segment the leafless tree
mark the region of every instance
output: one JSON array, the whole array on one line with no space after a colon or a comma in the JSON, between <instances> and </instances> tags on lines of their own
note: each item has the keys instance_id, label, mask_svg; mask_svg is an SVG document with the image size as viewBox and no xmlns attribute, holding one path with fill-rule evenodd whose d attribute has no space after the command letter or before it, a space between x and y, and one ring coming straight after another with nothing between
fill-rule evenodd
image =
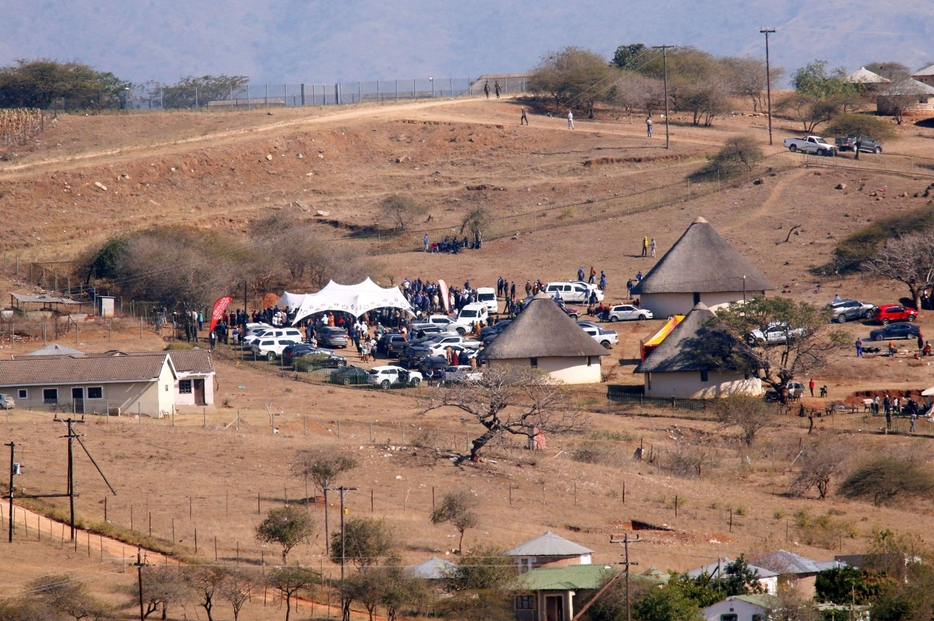
<instances>
[{"instance_id":1,"label":"leafless tree","mask_svg":"<svg viewBox=\"0 0 934 621\"><path fill-rule=\"evenodd\" d=\"M747 446L753 443L758 432L775 424L775 408L766 403L762 398L744 395L732 395L718 401L714 405L715 413L723 428L739 427L741 431L741 438Z\"/></svg>"},{"instance_id":2,"label":"leafless tree","mask_svg":"<svg viewBox=\"0 0 934 621\"><path fill-rule=\"evenodd\" d=\"M934 231L921 231L888 240L885 245L874 258L862 264L863 269L869 273L880 278L889 279L905 284L908 288L916 309L920 308L919 304L921 293L934 282Z\"/></svg>"},{"instance_id":3,"label":"leafless tree","mask_svg":"<svg viewBox=\"0 0 934 621\"><path fill-rule=\"evenodd\" d=\"M763 60L749 56L742 57L728 57L721 59L730 94L740 97L747 98L752 102L754 112L761 109L763 103L762 99L766 86L766 68ZM772 73L779 68L772 68Z\"/></svg>"},{"instance_id":4,"label":"leafless tree","mask_svg":"<svg viewBox=\"0 0 934 621\"><path fill-rule=\"evenodd\" d=\"M387 197L381 202L380 207L382 217L389 221L395 230L405 231L407 226L415 219L427 212L427 208L423 205L410 198L404 197L397 194L394 194Z\"/></svg>"},{"instance_id":5,"label":"leafless tree","mask_svg":"<svg viewBox=\"0 0 934 621\"><path fill-rule=\"evenodd\" d=\"M292 463L292 472L296 475L304 478L307 486L308 478L323 492L325 503L325 544L327 549L330 540L328 502L328 491L333 481L342 474L351 470L357 466L357 460L352 454L342 449L330 447L321 447L321 448L301 450L296 455Z\"/></svg>"},{"instance_id":6,"label":"leafless tree","mask_svg":"<svg viewBox=\"0 0 934 621\"><path fill-rule=\"evenodd\" d=\"M235 621L237 621L242 608L261 584L261 577L256 571L246 568L239 568L229 571L224 577L220 586L220 596L231 605Z\"/></svg>"},{"instance_id":7,"label":"leafless tree","mask_svg":"<svg viewBox=\"0 0 934 621\"><path fill-rule=\"evenodd\" d=\"M621 109L631 117L636 110L641 110L650 115L656 110L664 107L664 90L662 84L659 80L645 76L641 74L627 71L622 73L616 81L613 98L611 103Z\"/></svg>"},{"instance_id":8,"label":"leafless tree","mask_svg":"<svg viewBox=\"0 0 934 621\"><path fill-rule=\"evenodd\" d=\"M423 408L425 412L446 407L459 409L484 427L485 431L471 442L470 461L479 461L482 450L491 441L507 434L530 436L537 432L558 433L584 430L590 421L571 403L567 386L536 369L505 366L484 369L482 380L438 388L427 398Z\"/></svg>"},{"instance_id":9,"label":"leafless tree","mask_svg":"<svg viewBox=\"0 0 934 621\"><path fill-rule=\"evenodd\" d=\"M143 567L141 572L144 603L145 605L144 618L161 609L161 618L165 619L167 615L167 610L170 605L184 605L190 598L192 594L190 586L184 577L183 572L178 566L161 565ZM138 594L137 587L135 584L128 586L127 592L133 602L137 601Z\"/></svg>"},{"instance_id":10,"label":"leafless tree","mask_svg":"<svg viewBox=\"0 0 934 621\"><path fill-rule=\"evenodd\" d=\"M844 464L850 449L836 438L814 443L799 454L801 468L797 476L792 482L789 490L792 495L802 496L812 489L816 489L820 499L824 499L829 492L831 480L843 472Z\"/></svg>"},{"instance_id":11,"label":"leafless tree","mask_svg":"<svg viewBox=\"0 0 934 621\"><path fill-rule=\"evenodd\" d=\"M37 578L29 583L29 592L38 600L52 610L60 614L66 615L78 621L86 619L96 620L105 617L108 611L104 605L89 593L85 584L75 579L68 574L52 574Z\"/></svg>"}]
</instances>

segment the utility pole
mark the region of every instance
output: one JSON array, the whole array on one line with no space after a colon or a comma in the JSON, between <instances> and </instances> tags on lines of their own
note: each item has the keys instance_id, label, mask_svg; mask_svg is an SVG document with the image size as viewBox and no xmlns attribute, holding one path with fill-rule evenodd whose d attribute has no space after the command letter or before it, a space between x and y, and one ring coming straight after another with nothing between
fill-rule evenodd
<instances>
[{"instance_id":1,"label":"utility pole","mask_svg":"<svg viewBox=\"0 0 934 621\"><path fill-rule=\"evenodd\" d=\"M340 533L341 555L341 580L343 584L345 577L346 552L345 547L345 493L348 491L355 491L359 488L353 487L346 487L342 485L332 490L339 491L340 495ZM342 592L341 599L342 615L347 609L345 596ZM329 489L325 487L325 493Z\"/></svg>"},{"instance_id":2,"label":"utility pole","mask_svg":"<svg viewBox=\"0 0 934 621\"><path fill-rule=\"evenodd\" d=\"M14 517L13 513L14 507L14 475L19 473L17 472L17 465L15 462L15 442L11 442L5 445L10 447L10 471L9 494L9 508L8 515L9 519L8 542L12 543L13 539L13 533Z\"/></svg>"},{"instance_id":3,"label":"utility pole","mask_svg":"<svg viewBox=\"0 0 934 621\"><path fill-rule=\"evenodd\" d=\"M143 600L143 593L141 569L144 564L141 559L141 552L138 548L138 556L137 561L135 564L138 571L138 595L139 603L140 621L144 621L145 619Z\"/></svg>"},{"instance_id":4,"label":"utility pole","mask_svg":"<svg viewBox=\"0 0 934 621\"><path fill-rule=\"evenodd\" d=\"M631 621L630 577L630 566L639 564L636 562L631 562L629 558L629 543L638 543L642 541L641 539L630 539L627 532L622 540L614 539L611 536L610 543L618 543L623 545L624 550L625 594L627 614L627 621Z\"/></svg>"},{"instance_id":5,"label":"utility pole","mask_svg":"<svg viewBox=\"0 0 934 621\"><path fill-rule=\"evenodd\" d=\"M74 503L75 493L74 480L73 441L76 439L81 447L101 476L105 483L115 496L116 492L103 473L97 463L90 454L78 435L74 431L73 424L85 424L85 420L67 419L59 419L57 418L53 421L66 423L68 431L66 437L68 441L67 490L65 495L69 497L70 519L70 526L71 540L74 541L76 532L75 523L75 512ZM45 495L47 497L56 496L58 495ZM44 497L41 495L28 497Z\"/></svg>"},{"instance_id":6,"label":"utility pole","mask_svg":"<svg viewBox=\"0 0 934 621\"><path fill-rule=\"evenodd\" d=\"M661 49L663 53L663 67L664 87L665 109L666 149L670 149L670 134L669 111L669 98L667 74L667 49L675 47L670 45L661 45L659 46L653 46L653 49Z\"/></svg>"},{"instance_id":7,"label":"utility pole","mask_svg":"<svg viewBox=\"0 0 934 621\"><path fill-rule=\"evenodd\" d=\"M776 32L776 28L760 28L760 33L765 34L766 63L767 77L767 94L769 145L773 145L772 130L772 118L771 107L770 84L770 67L769 44L769 35Z\"/></svg>"}]
</instances>

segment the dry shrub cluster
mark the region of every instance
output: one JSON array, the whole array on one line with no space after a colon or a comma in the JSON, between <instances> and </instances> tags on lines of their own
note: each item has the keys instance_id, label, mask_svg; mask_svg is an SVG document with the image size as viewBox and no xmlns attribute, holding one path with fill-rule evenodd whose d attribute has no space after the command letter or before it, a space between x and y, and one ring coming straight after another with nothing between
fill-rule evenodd
<instances>
[{"instance_id":1,"label":"dry shrub cluster","mask_svg":"<svg viewBox=\"0 0 934 621\"><path fill-rule=\"evenodd\" d=\"M795 513L795 529L802 543L828 549L832 549L839 546L840 538L854 538L860 533L851 521L840 518L835 518L830 510L825 514L813 516L806 510Z\"/></svg>"}]
</instances>

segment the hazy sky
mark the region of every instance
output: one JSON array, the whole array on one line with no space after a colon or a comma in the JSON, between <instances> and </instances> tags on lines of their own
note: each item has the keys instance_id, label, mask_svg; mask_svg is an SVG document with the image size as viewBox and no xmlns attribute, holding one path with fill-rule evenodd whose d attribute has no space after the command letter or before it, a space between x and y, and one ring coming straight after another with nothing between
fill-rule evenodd
<instances>
[{"instance_id":1,"label":"hazy sky","mask_svg":"<svg viewBox=\"0 0 934 621\"><path fill-rule=\"evenodd\" d=\"M631 43L692 45L718 55L765 54L761 26L779 28L771 40L773 64L793 70L818 57L853 70L872 61L895 60L915 69L934 59L934 2L897 2L890 0L579 0L197 0L173 3L156 0L0 0L0 64L6 65L18 58L48 57L63 60L79 60L134 82L153 80L172 82L185 75L226 74L249 75L252 82L297 83L437 77L475 77L482 73L528 71L545 52L573 44L609 56L618 45Z\"/></svg>"}]
</instances>

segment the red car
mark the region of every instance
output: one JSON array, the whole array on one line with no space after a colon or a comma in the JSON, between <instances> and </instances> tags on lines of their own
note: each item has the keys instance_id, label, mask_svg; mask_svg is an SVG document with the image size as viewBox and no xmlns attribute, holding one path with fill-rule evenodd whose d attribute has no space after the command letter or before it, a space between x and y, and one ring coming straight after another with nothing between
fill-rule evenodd
<instances>
[{"instance_id":1,"label":"red car","mask_svg":"<svg viewBox=\"0 0 934 621\"><path fill-rule=\"evenodd\" d=\"M898 305L894 304L884 304L874 309L873 317L875 321L887 326L890 322L907 321L914 321L918 314L916 310Z\"/></svg>"}]
</instances>

